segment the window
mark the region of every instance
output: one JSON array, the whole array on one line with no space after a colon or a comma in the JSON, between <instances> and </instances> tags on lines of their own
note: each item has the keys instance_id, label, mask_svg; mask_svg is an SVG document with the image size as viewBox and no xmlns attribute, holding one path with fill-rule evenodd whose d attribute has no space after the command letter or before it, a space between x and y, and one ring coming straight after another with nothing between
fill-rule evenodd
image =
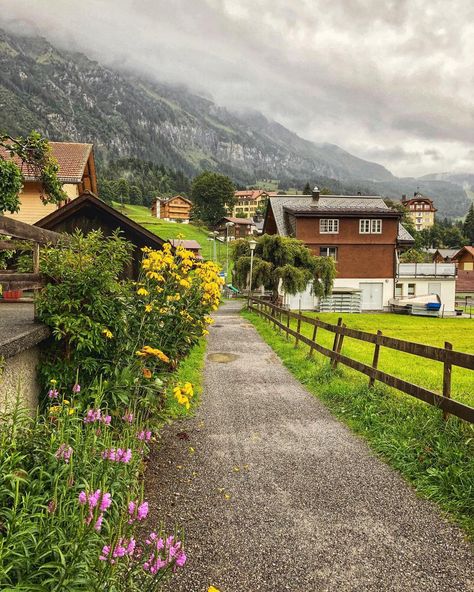
<instances>
[{"instance_id":1,"label":"window","mask_svg":"<svg viewBox=\"0 0 474 592\"><path fill-rule=\"evenodd\" d=\"M362 234L382 234L382 219L361 219L360 221L359 232Z\"/></svg>"},{"instance_id":2,"label":"window","mask_svg":"<svg viewBox=\"0 0 474 592\"><path fill-rule=\"evenodd\" d=\"M331 234L338 234L339 232L339 220L337 219L320 219L320 233Z\"/></svg>"},{"instance_id":3,"label":"window","mask_svg":"<svg viewBox=\"0 0 474 592\"><path fill-rule=\"evenodd\" d=\"M415 286L417 286L413 283L409 283L408 286L408 290L407 292L408 296L415 296Z\"/></svg>"},{"instance_id":4,"label":"window","mask_svg":"<svg viewBox=\"0 0 474 592\"><path fill-rule=\"evenodd\" d=\"M397 283L395 289L395 297L397 298L401 298L403 295L403 284L401 283Z\"/></svg>"},{"instance_id":5,"label":"window","mask_svg":"<svg viewBox=\"0 0 474 592\"><path fill-rule=\"evenodd\" d=\"M320 247L320 256L328 257L332 257L336 262L337 260L337 247L331 247L327 246L329 247Z\"/></svg>"}]
</instances>

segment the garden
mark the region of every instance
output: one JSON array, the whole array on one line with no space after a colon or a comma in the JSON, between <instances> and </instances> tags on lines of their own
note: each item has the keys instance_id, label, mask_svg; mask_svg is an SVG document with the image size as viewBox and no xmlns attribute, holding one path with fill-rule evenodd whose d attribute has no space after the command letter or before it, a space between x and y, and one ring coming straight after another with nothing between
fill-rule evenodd
<instances>
[{"instance_id":1,"label":"garden","mask_svg":"<svg viewBox=\"0 0 474 592\"><path fill-rule=\"evenodd\" d=\"M160 524L148 524L149 505L144 496L143 479L149 451L164 420L190 412L199 389L199 369L205 351L204 340L212 311L219 306L221 287L217 264L196 260L191 252L165 244L162 251L144 250L140 276L136 281L123 279L132 247L117 234L105 238L98 230L85 235L78 232L55 246L42 249L40 267L47 284L37 297L37 317L50 327L52 336L44 353L38 375L43 393L38 411L34 417L21 407L19 395L16 407L0 419L0 588L5 590L70 591L158 591L161 582L186 564L185 537L178 524L173 532L164 532Z\"/></svg>"}]
</instances>

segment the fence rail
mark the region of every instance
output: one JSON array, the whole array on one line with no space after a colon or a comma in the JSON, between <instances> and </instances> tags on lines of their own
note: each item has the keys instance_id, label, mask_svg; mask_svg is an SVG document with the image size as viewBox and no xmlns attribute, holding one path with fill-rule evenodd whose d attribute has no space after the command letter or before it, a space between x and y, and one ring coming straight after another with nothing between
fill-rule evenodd
<instances>
[{"instance_id":1,"label":"fence rail","mask_svg":"<svg viewBox=\"0 0 474 592\"><path fill-rule=\"evenodd\" d=\"M251 297L249 301L249 309L255 312L295 339L295 345L301 342L309 347L309 355L316 351L330 358L333 369L340 363L368 376L370 386L378 381L441 409L445 419L450 414L474 424L474 408L464 404L451 398L451 373L453 365L474 371L474 355L452 350L452 343L446 342L444 348L436 347L385 336L379 331L375 334L349 328L345 326L340 318L336 326L320 320L287 310L264 300ZM381 347L387 348L443 363L443 394L435 392L377 369ZM374 352L372 366L353 359L342 353L343 340L345 336L358 340L374 344ZM317 343L318 327L335 334L332 349ZM312 340L301 333L301 326L303 322L313 327ZM290 327L290 319L297 320L297 331Z\"/></svg>"}]
</instances>

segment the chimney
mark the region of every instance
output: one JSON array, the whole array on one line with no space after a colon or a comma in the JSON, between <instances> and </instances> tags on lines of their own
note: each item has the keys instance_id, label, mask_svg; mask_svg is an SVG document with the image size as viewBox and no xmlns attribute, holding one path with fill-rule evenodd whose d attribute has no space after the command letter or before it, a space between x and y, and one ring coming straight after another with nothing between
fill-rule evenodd
<instances>
[{"instance_id":1,"label":"chimney","mask_svg":"<svg viewBox=\"0 0 474 592\"><path fill-rule=\"evenodd\" d=\"M313 205L317 205L319 203L320 191L318 187L316 186L315 186L312 192L312 203Z\"/></svg>"}]
</instances>

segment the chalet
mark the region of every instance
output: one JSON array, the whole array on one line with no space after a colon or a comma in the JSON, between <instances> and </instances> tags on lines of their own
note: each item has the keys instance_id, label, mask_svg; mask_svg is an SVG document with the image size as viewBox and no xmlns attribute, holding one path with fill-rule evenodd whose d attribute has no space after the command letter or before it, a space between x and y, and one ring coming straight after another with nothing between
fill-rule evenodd
<instances>
[{"instance_id":1,"label":"chalet","mask_svg":"<svg viewBox=\"0 0 474 592\"><path fill-rule=\"evenodd\" d=\"M414 192L414 197L408 200L406 195L402 195L402 203L408 211L411 218L412 218L415 229L418 231L428 228L434 225L436 208L434 207L433 202L430 198L424 196L418 192Z\"/></svg>"},{"instance_id":2,"label":"chalet","mask_svg":"<svg viewBox=\"0 0 474 592\"><path fill-rule=\"evenodd\" d=\"M474 246L465 246L458 250L452 258L458 265L458 270L469 271L474 271Z\"/></svg>"},{"instance_id":3,"label":"chalet","mask_svg":"<svg viewBox=\"0 0 474 592\"><path fill-rule=\"evenodd\" d=\"M330 305L340 309L345 307L349 310L382 310L388 306L388 300L394 296L398 247L413 245L413 239L400 223L401 213L390 209L379 196L361 196L321 195L316 187L311 196L282 196L270 197L264 223L264 233L291 236L303 241L317 256L328 256L334 258L338 270ZM316 303L310 289L294 298L286 297L286 304L292 308L314 309ZM321 311L327 303L321 302Z\"/></svg>"},{"instance_id":4,"label":"chalet","mask_svg":"<svg viewBox=\"0 0 474 592\"><path fill-rule=\"evenodd\" d=\"M459 249L447 249L440 248L436 249L429 249L428 252L432 257L432 261L438 263L449 263L453 261L453 257L458 253Z\"/></svg>"},{"instance_id":5,"label":"chalet","mask_svg":"<svg viewBox=\"0 0 474 592\"><path fill-rule=\"evenodd\" d=\"M66 203L73 200L86 191L97 193L97 179L92 144L64 142L49 142L52 157L57 161L59 169L58 177L67 196ZM5 215L26 223L33 224L54 211L63 204L43 204L40 179L28 166L21 165L21 161L15 158L22 169L24 180L23 190L20 194L20 209L18 213ZM3 150L1 156L6 159L10 158L9 154Z\"/></svg>"},{"instance_id":6,"label":"chalet","mask_svg":"<svg viewBox=\"0 0 474 592\"><path fill-rule=\"evenodd\" d=\"M191 215L192 202L188 199L180 195L177 195L170 198L163 198L157 197L151 208L152 216L158 218L160 218L166 221L171 221L185 223L189 223Z\"/></svg>"},{"instance_id":7,"label":"chalet","mask_svg":"<svg viewBox=\"0 0 474 592\"><path fill-rule=\"evenodd\" d=\"M221 235L225 237L229 237L229 240L234 240L251 236L255 233L255 226L253 221L249 218L223 217L215 226L215 230Z\"/></svg>"},{"instance_id":8,"label":"chalet","mask_svg":"<svg viewBox=\"0 0 474 592\"><path fill-rule=\"evenodd\" d=\"M133 245L132 262L126 273L127 277L138 279L142 257L142 248L147 247L157 250L161 249L165 241L142 226L108 205L90 192L86 192L75 199L36 222L35 226L60 233L73 233L77 228L86 234L93 230L101 230L105 236L110 236L115 230L120 230L123 237Z\"/></svg>"},{"instance_id":9,"label":"chalet","mask_svg":"<svg viewBox=\"0 0 474 592\"><path fill-rule=\"evenodd\" d=\"M198 259L202 259L201 250L201 246L199 242L195 240L173 239L169 239L169 241L172 245L174 247L180 246L187 250L192 252L196 257Z\"/></svg>"},{"instance_id":10,"label":"chalet","mask_svg":"<svg viewBox=\"0 0 474 592\"><path fill-rule=\"evenodd\" d=\"M246 217L253 218L258 211L259 210L263 210L269 197L277 195L275 193L257 189L251 189L247 190L236 190L234 196L236 201L232 213L233 217Z\"/></svg>"}]
</instances>

